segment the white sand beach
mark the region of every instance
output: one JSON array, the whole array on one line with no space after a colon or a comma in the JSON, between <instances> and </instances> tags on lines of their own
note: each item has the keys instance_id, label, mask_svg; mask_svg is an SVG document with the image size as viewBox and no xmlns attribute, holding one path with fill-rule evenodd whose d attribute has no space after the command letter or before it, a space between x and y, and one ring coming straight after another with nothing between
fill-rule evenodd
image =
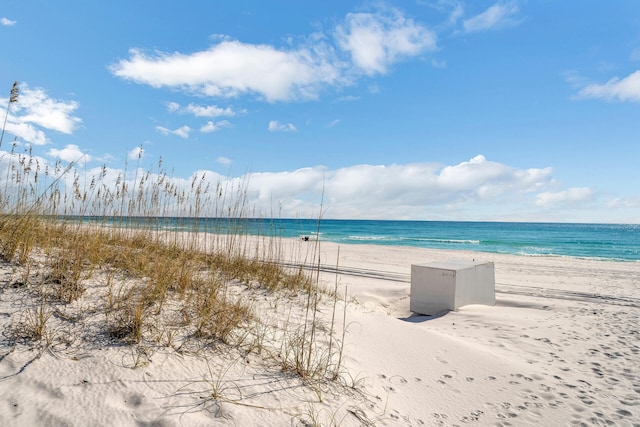
<instances>
[{"instance_id":1,"label":"white sand beach","mask_svg":"<svg viewBox=\"0 0 640 427\"><path fill-rule=\"evenodd\" d=\"M640 263L599 261L554 257L531 257L368 245L341 245L321 242L321 282L331 289L337 284L340 294L347 290L346 308L338 301L335 322L345 323L342 378L333 382L311 383L283 371L258 355L229 354L221 359L204 350L190 351L174 346L159 346L142 355L127 345L116 346L96 341L84 342L82 336L100 326L100 309L90 288L77 304L87 312L96 312L95 321L84 321L80 332L60 320L57 336L73 335L73 342L41 350L7 338L7 331L22 320L20 311L28 301L17 285L17 268L6 263L0 265L0 326L5 332L0 343L0 426L248 426L255 425L426 426L445 425L520 426L601 425L640 426ZM451 259L482 260L495 262L496 306L470 305L438 317L417 316L410 312L410 265ZM332 318L331 297L327 297L318 309L328 325ZM265 296L255 307L277 306Z\"/></svg>"}]
</instances>

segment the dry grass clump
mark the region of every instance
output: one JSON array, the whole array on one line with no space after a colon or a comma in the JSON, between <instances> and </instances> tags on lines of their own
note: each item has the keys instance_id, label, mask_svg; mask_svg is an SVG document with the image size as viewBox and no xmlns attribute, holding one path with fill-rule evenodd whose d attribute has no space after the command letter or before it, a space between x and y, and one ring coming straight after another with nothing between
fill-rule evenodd
<instances>
[{"instance_id":1,"label":"dry grass clump","mask_svg":"<svg viewBox=\"0 0 640 427\"><path fill-rule=\"evenodd\" d=\"M244 187L232 188L212 187L204 177L195 177L185 189L170 179L160 160L157 172L141 172L137 167L132 180L126 171L109 182L106 166L95 176L81 177L73 165L43 168L30 153L17 153L19 144L15 140L10 153L0 153L0 208L0 259L11 265L19 277L0 283L1 291L11 288L21 293L23 309L8 335L13 343L30 342L57 352L79 346L128 345L136 355L133 367L159 346L182 352L214 351L207 358L233 353L246 357L254 353L283 372L297 375L309 384L339 379L342 369L342 345L347 320L337 321L338 292L321 292L313 262L319 250L317 245L296 264L287 259L276 231L267 229L262 237L250 236L241 224L247 210ZM318 318L320 303L334 310L330 320ZM200 220L205 211L218 220Z\"/></svg>"},{"instance_id":2,"label":"dry grass clump","mask_svg":"<svg viewBox=\"0 0 640 427\"><path fill-rule=\"evenodd\" d=\"M52 314L64 310L79 310L75 318L84 319L91 315L83 306L98 290L105 335L110 339L132 345L147 345L161 343L176 348L189 344L190 348L206 345L224 346L248 354L255 352L272 359L286 372L294 373L305 379L336 379L340 369L340 348L334 324L326 325L316 318L319 302L330 295L319 290L310 276L309 268L283 266L280 261L243 257L244 248L216 250L210 246L211 253L188 248L183 238L160 236L148 230L95 227L65 218L40 217L30 214L27 222L22 214L0 215L0 256L22 269L25 289L31 289L35 297L35 306L25 311L24 321L20 322L20 338L40 342L46 335ZM288 303L287 322L278 320ZM265 306L256 307L255 300L267 301ZM269 305L276 308L269 314Z\"/></svg>"}]
</instances>

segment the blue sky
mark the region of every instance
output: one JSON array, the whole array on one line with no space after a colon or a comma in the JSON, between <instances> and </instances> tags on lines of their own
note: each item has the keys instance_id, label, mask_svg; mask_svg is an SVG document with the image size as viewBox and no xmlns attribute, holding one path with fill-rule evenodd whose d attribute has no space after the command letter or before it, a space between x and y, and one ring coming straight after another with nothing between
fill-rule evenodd
<instances>
[{"instance_id":1,"label":"blue sky","mask_svg":"<svg viewBox=\"0 0 640 427\"><path fill-rule=\"evenodd\" d=\"M545 0L483 1L428 0L408 1L235 1L108 1L3 1L0 7L0 87L0 102L6 107L13 81L19 81L19 102L11 104L1 151L30 151L45 165L76 160L80 172L89 177L106 164L111 175L139 168L154 170L160 157L178 182L204 172L211 182L245 181L250 205L258 212L277 212L282 217L316 216L322 200L326 218L596 222L640 223L640 2L632 0L570 2Z\"/></svg>"}]
</instances>

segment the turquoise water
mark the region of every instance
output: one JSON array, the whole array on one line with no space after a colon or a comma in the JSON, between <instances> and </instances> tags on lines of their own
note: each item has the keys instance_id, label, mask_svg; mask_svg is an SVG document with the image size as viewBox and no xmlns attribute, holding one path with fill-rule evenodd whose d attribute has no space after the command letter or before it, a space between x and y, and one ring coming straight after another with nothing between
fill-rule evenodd
<instances>
[{"instance_id":1,"label":"turquoise water","mask_svg":"<svg viewBox=\"0 0 640 427\"><path fill-rule=\"evenodd\" d=\"M640 261L640 225L494 222L344 220L321 220L287 219L246 219L230 221L225 219L197 219L165 218L152 219L154 226L162 228L192 230L197 229L207 232L223 232L230 231L298 238L304 236L344 244L365 244L407 246L454 250L468 250L529 256L560 256L620 261ZM130 218L125 225L134 226L151 220Z\"/></svg>"},{"instance_id":2,"label":"turquoise water","mask_svg":"<svg viewBox=\"0 0 640 427\"><path fill-rule=\"evenodd\" d=\"M325 220L320 223L319 239L340 243L408 246L457 250L467 250L533 256L563 256L611 260L640 261L640 225L529 223L415 221L369 221ZM304 223L288 220L281 223L283 227L293 228L291 235L307 233L313 235L317 222Z\"/></svg>"}]
</instances>

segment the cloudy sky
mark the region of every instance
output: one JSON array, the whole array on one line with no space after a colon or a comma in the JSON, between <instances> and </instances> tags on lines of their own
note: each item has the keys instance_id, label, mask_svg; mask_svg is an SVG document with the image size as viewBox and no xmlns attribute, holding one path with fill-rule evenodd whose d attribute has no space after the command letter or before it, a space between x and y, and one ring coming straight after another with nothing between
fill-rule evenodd
<instances>
[{"instance_id":1,"label":"cloudy sky","mask_svg":"<svg viewBox=\"0 0 640 427\"><path fill-rule=\"evenodd\" d=\"M293 1L149 1L23 0L3 3L0 12L0 100L4 117L13 81L19 81L19 101L10 105L0 157L11 149L31 152L44 163L78 161L79 173L90 175L105 165L112 171L153 170L161 157L175 179L187 181L193 174L206 172L209 180L247 182L251 206L289 218L313 215L322 201L326 218L596 222L640 223L640 2L633 0L583 0L579 2L535 0Z\"/></svg>"}]
</instances>

